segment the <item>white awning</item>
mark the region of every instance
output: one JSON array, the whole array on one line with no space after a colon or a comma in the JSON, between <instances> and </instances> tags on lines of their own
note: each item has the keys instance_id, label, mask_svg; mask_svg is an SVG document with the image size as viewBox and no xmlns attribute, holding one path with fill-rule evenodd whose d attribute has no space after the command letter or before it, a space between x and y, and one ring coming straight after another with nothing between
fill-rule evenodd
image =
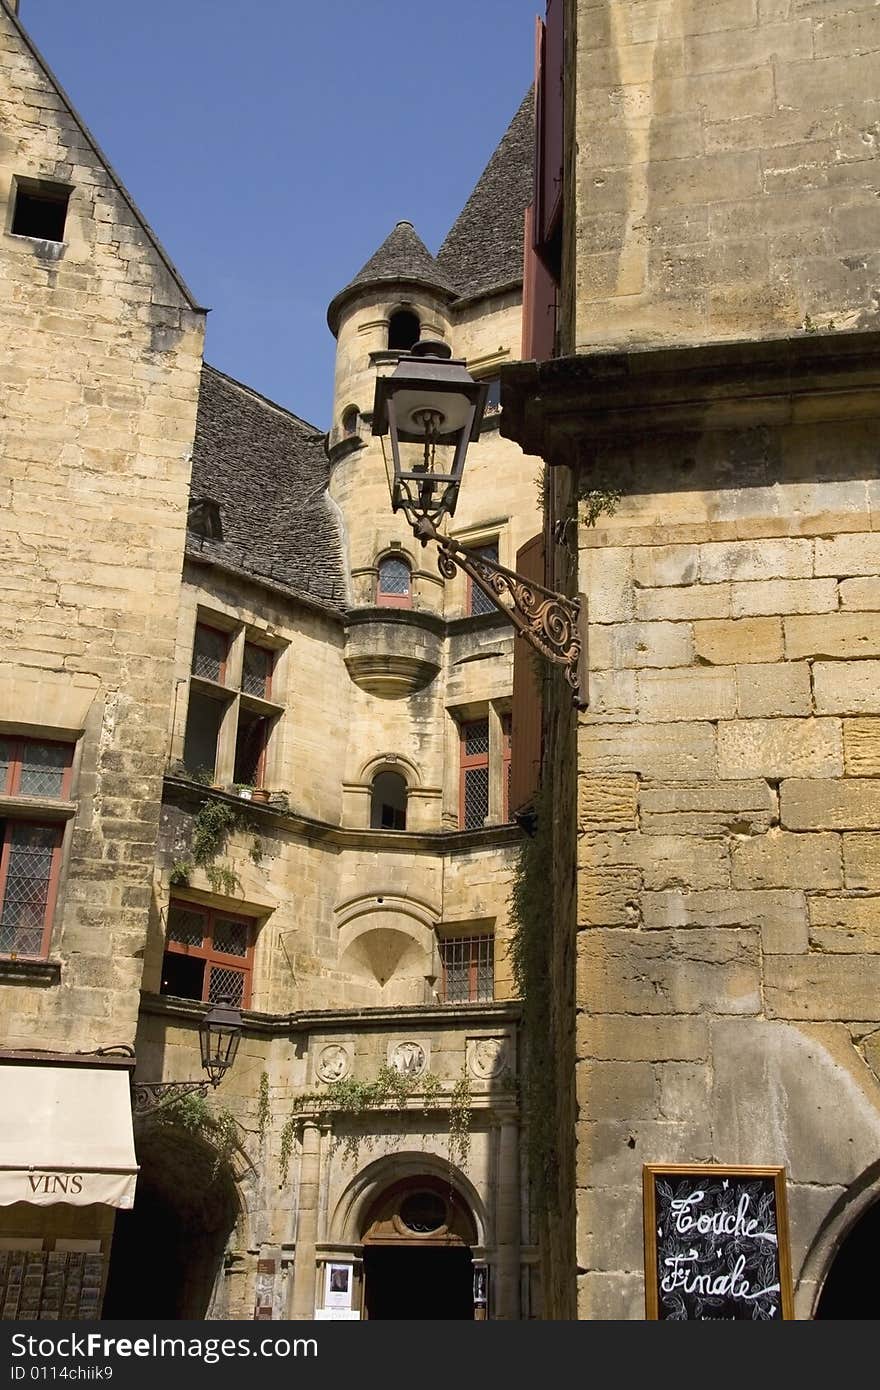
<instances>
[{"instance_id":1,"label":"white awning","mask_svg":"<svg viewBox=\"0 0 880 1390\"><path fill-rule=\"evenodd\" d=\"M0 1065L0 1207L20 1202L42 1205L65 1203L79 1206L97 1203L127 1209L133 1206L138 1165L135 1158L128 1073L125 1069L9 1063Z\"/></svg>"}]
</instances>

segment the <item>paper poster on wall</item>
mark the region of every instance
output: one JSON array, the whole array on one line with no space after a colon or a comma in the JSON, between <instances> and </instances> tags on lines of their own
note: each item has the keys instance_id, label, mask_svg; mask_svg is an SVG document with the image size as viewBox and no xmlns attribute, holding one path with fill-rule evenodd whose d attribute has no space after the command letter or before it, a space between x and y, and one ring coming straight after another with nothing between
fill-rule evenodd
<instances>
[{"instance_id":1,"label":"paper poster on wall","mask_svg":"<svg viewBox=\"0 0 880 1390\"><path fill-rule=\"evenodd\" d=\"M353 1266L349 1264L335 1263L330 1263L326 1266L324 1307L329 1308L350 1308L351 1304L353 1281Z\"/></svg>"},{"instance_id":2,"label":"paper poster on wall","mask_svg":"<svg viewBox=\"0 0 880 1390\"><path fill-rule=\"evenodd\" d=\"M793 1318L784 1168L711 1165L646 1165L642 1171L645 1245L646 1313L650 1320L780 1320Z\"/></svg>"}]
</instances>

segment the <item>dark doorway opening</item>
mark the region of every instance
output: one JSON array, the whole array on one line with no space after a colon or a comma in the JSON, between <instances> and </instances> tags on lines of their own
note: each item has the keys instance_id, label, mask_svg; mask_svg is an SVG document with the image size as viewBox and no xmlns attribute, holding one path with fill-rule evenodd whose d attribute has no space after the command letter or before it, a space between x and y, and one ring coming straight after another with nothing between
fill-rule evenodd
<instances>
[{"instance_id":1,"label":"dark doorway opening","mask_svg":"<svg viewBox=\"0 0 880 1390\"><path fill-rule=\"evenodd\" d=\"M234 1185L226 1165L218 1165L216 1153L209 1145L177 1126L152 1124L136 1135L136 1150L140 1168L133 1211L117 1213L102 1320L125 1319L176 1320L205 1320L238 1210Z\"/></svg>"},{"instance_id":2,"label":"dark doorway opening","mask_svg":"<svg viewBox=\"0 0 880 1390\"><path fill-rule=\"evenodd\" d=\"M364 1246L365 1310L368 1320L474 1320L472 1251L461 1246L438 1248L414 1245L394 1247Z\"/></svg>"},{"instance_id":3,"label":"dark doorway opening","mask_svg":"<svg viewBox=\"0 0 880 1390\"><path fill-rule=\"evenodd\" d=\"M875 1203L853 1228L843 1242L833 1262L821 1294L815 1315L816 1319L857 1320L880 1320L880 1287L877 1282L877 1252L880 1239L880 1203Z\"/></svg>"}]
</instances>

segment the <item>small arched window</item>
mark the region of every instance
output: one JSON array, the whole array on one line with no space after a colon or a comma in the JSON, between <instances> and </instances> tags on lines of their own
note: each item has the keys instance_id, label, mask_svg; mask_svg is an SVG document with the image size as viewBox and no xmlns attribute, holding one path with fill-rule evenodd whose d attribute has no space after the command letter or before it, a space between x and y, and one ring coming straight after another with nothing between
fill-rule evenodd
<instances>
[{"instance_id":1,"label":"small arched window","mask_svg":"<svg viewBox=\"0 0 880 1390\"><path fill-rule=\"evenodd\" d=\"M353 405L348 407L344 412L342 416L342 429L345 437L352 437L356 435L358 431L359 413L358 407Z\"/></svg>"},{"instance_id":2,"label":"small arched window","mask_svg":"<svg viewBox=\"0 0 880 1390\"><path fill-rule=\"evenodd\" d=\"M394 555L388 555L379 560L377 586L377 604L381 606L412 607L411 578L411 571L409 563L405 558Z\"/></svg>"},{"instance_id":3,"label":"small arched window","mask_svg":"<svg viewBox=\"0 0 880 1390\"><path fill-rule=\"evenodd\" d=\"M388 348L394 350L409 351L419 339L421 328L418 316L410 310L401 309L394 312L389 318L388 343Z\"/></svg>"},{"instance_id":4,"label":"small arched window","mask_svg":"<svg viewBox=\"0 0 880 1390\"><path fill-rule=\"evenodd\" d=\"M407 784L405 779L401 774L391 771L383 771L376 774L372 782L370 825L371 829L402 830L406 829Z\"/></svg>"}]
</instances>

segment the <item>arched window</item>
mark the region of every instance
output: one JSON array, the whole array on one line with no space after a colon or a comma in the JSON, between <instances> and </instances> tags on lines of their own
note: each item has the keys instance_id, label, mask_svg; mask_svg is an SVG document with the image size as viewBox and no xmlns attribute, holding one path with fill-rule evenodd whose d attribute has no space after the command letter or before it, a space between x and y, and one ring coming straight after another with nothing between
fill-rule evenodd
<instances>
[{"instance_id":1,"label":"arched window","mask_svg":"<svg viewBox=\"0 0 880 1390\"><path fill-rule=\"evenodd\" d=\"M391 771L383 771L376 774L372 782L370 825L371 829L402 830L406 828L407 782L401 774Z\"/></svg>"},{"instance_id":2,"label":"arched window","mask_svg":"<svg viewBox=\"0 0 880 1390\"><path fill-rule=\"evenodd\" d=\"M395 555L387 555L379 561L378 570L376 602L381 606L408 607L412 606L411 581L411 571L409 563L405 558Z\"/></svg>"},{"instance_id":3,"label":"arched window","mask_svg":"<svg viewBox=\"0 0 880 1390\"><path fill-rule=\"evenodd\" d=\"M359 411L357 406L352 405L345 410L342 416L342 426L343 432L346 437L352 437L356 435L358 431Z\"/></svg>"},{"instance_id":4,"label":"arched window","mask_svg":"<svg viewBox=\"0 0 880 1390\"><path fill-rule=\"evenodd\" d=\"M405 351L409 351L419 339L421 328L418 316L410 310L402 309L396 311L390 316L388 336L388 348Z\"/></svg>"}]
</instances>

